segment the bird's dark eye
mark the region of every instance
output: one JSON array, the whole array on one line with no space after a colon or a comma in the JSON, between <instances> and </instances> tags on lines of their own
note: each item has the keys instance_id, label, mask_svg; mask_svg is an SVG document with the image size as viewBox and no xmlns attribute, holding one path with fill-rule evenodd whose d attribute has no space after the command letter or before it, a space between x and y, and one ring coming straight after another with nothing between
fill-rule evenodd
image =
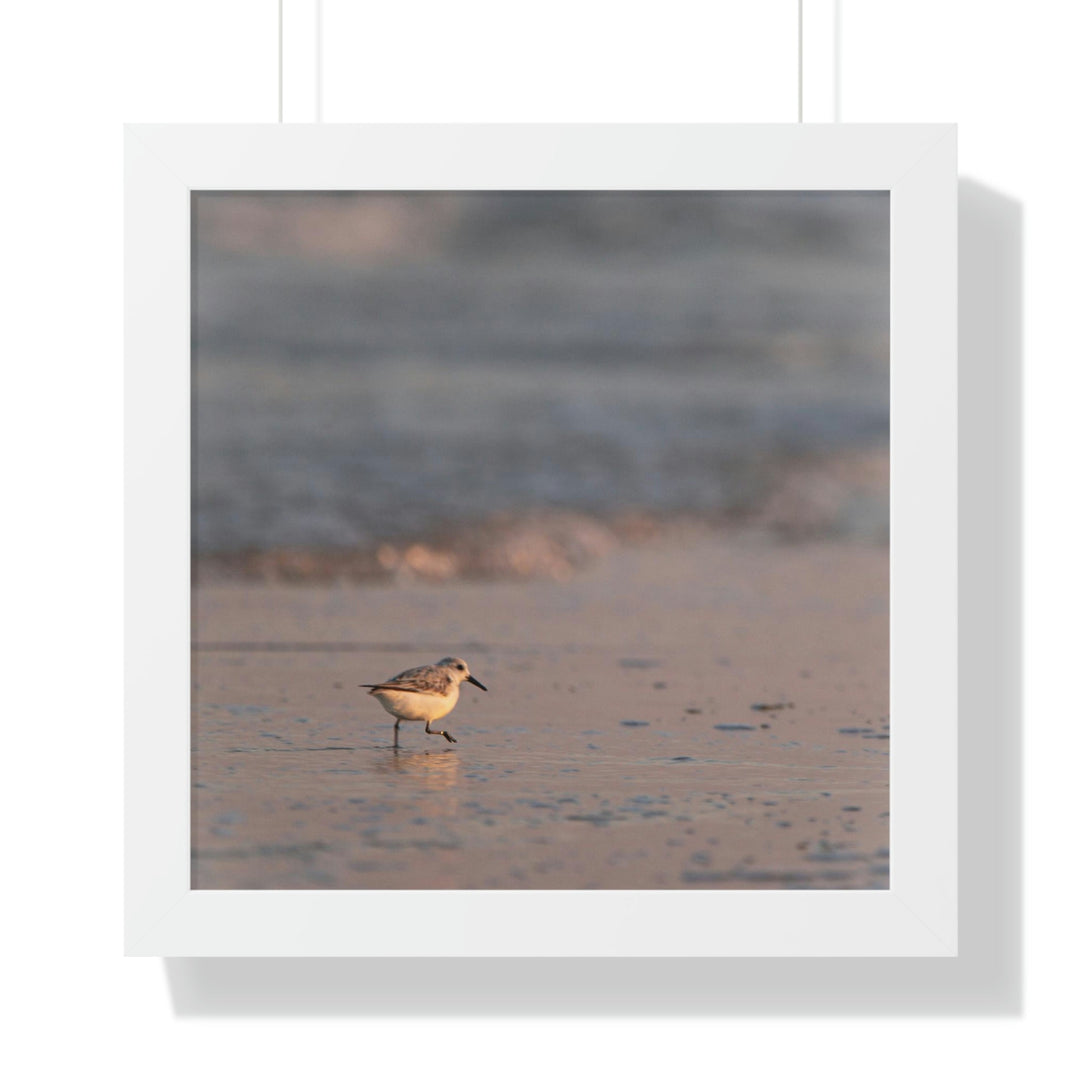
<instances>
[{"instance_id":1,"label":"bird's dark eye","mask_svg":"<svg viewBox=\"0 0 1080 1080\"><path fill-rule=\"evenodd\" d=\"M457 665L457 670L462 671L464 670L464 666L460 664Z\"/></svg>"}]
</instances>

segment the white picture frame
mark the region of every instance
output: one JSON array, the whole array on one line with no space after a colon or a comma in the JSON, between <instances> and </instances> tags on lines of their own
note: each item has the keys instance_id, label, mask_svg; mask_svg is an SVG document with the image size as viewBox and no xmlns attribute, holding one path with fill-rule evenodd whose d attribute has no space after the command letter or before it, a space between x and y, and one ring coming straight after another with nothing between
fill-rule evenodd
<instances>
[{"instance_id":1,"label":"white picture frame","mask_svg":"<svg viewBox=\"0 0 1080 1080\"><path fill-rule=\"evenodd\" d=\"M837 957L949 957L957 955L957 242L956 131L953 125L423 125L135 126L126 129L126 953L134 956ZM891 858L890 889L877 891L508 891L192 891L190 880L190 377L191 193L212 190L429 190L873 190L891 193Z\"/></svg>"}]
</instances>

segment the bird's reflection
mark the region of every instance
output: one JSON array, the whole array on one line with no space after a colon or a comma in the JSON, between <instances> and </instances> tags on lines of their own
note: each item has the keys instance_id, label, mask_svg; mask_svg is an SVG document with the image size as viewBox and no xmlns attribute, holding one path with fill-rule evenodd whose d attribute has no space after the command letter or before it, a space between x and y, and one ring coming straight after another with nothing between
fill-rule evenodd
<instances>
[{"instance_id":1,"label":"bird's reflection","mask_svg":"<svg viewBox=\"0 0 1080 1080\"><path fill-rule=\"evenodd\" d=\"M374 769L377 773L405 776L430 790L446 790L456 787L459 781L460 757L454 751L423 752L395 750L379 760Z\"/></svg>"}]
</instances>

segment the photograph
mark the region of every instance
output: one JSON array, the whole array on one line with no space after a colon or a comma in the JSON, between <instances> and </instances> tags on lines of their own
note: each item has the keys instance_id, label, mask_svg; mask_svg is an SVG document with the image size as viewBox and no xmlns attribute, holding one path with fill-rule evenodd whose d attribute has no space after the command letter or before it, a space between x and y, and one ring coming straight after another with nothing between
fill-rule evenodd
<instances>
[{"instance_id":1,"label":"photograph","mask_svg":"<svg viewBox=\"0 0 1080 1080\"><path fill-rule=\"evenodd\" d=\"M191 262L191 888L201 890L879 890L890 888L890 196L888 191L193 191Z\"/></svg>"}]
</instances>

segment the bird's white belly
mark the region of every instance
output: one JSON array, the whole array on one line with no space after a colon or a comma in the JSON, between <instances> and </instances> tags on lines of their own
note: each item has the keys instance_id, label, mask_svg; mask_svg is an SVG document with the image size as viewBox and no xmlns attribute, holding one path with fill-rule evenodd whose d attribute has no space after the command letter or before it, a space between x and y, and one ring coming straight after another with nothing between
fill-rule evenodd
<instances>
[{"instance_id":1,"label":"bird's white belly","mask_svg":"<svg viewBox=\"0 0 1080 1080\"><path fill-rule=\"evenodd\" d=\"M400 719L418 721L427 723L438 720L451 712L458 700L458 689L455 685L447 696L443 696L383 689L375 691L373 695L378 699L386 711Z\"/></svg>"}]
</instances>

